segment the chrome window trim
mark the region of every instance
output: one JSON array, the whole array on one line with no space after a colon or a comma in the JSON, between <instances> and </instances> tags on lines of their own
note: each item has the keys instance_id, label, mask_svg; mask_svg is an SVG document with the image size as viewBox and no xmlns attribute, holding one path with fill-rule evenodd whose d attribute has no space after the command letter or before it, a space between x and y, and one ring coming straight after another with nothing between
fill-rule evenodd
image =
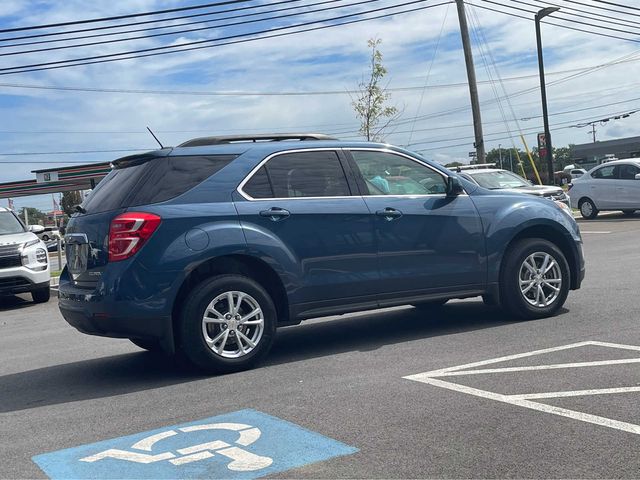
<instances>
[{"instance_id":1,"label":"chrome window trim","mask_svg":"<svg viewBox=\"0 0 640 480\"><path fill-rule=\"evenodd\" d=\"M280 151L271 154L264 159L248 173L235 190L244 198L249 201L277 201L300 200L311 200L344 199L368 197L389 198L417 198L446 197L446 194L415 194L393 195L360 195L358 194L346 196L297 197L282 197L256 198L252 197L243 190L244 187L256 173L261 168L269 161L274 158L281 155L295 153L326 151L330 151L335 152L340 161L339 150L352 151L368 151L384 153L388 153L404 157L429 169L445 178L450 177L427 164L406 154L385 148L374 148L368 147L359 148L337 147L324 147L322 148L316 148L294 149ZM467 191L460 195L468 196Z\"/></svg>"},{"instance_id":2,"label":"chrome window trim","mask_svg":"<svg viewBox=\"0 0 640 480\"><path fill-rule=\"evenodd\" d=\"M242 197L249 201L256 201L295 200L300 200L311 199L315 200L320 199L341 199L358 197L358 195L340 196L304 197L281 197L259 198L253 198L242 189L248 183L258 170L274 157L287 154L308 152L329 151L335 152L337 158L340 162L340 157L338 151L342 149L338 147L336 148L325 147L323 148L317 148L295 149L285 150L273 153L268 156L249 172L238 186L236 190ZM345 180L348 180L345 174Z\"/></svg>"}]
</instances>

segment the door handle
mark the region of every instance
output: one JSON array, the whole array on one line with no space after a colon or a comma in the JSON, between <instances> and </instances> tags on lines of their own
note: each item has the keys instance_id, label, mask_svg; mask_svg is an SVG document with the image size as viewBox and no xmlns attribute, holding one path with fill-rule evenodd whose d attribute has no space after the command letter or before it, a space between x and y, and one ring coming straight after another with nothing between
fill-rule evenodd
<instances>
[{"instance_id":1,"label":"door handle","mask_svg":"<svg viewBox=\"0 0 640 480\"><path fill-rule=\"evenodd\" d=\"M273 207L268 210L259 211L259 215L263 217L269 217L273 221L279 221L287 218L290 216L290 212L288 210L276 207Z\"/></svg>"},{"instance_id":2,"label":"door handle","mask_svg":"<svg viewBox=\"0 0 640 480\"><path fill-rule=\"evenodd\" d=\"M392 221L401 217L402 216L402 212L396 209L389 207L388 207L383 210L380 210L376 211L376 215L384 217L386 221Z\"/></svg>"}]
</instances>

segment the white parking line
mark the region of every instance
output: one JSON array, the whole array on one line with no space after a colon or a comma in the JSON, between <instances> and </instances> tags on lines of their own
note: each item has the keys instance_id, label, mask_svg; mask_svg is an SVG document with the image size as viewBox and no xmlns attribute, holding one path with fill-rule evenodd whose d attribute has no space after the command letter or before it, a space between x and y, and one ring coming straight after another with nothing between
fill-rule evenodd
<instances>
[{"instance_id":1,"label":"white parking line","mask_svg":"<svg viewBox=\"0 0 640 480\"><path fill-rule=\"evenodd\" d=\"M609 231L585 231L581 230L581 233L584 234L610 234L613 232Z\"/></svg>"},{"instance_id":2,"label":"white parking line","mask_svg":"<svg viewBox=\"0 0 640 480\"><path fill-rule=\"evenodd\" d=\"M640 435L640 425L615 420L600 416L575 411L568 409L531 401L533 399L541 399L640 392L640 387L633 386L599 389L547 392L507 395L440 380L438 377L473 375L491 373L504 373L568 368L573 368L640 363L640 358L622 359L572 363L473 370L468 369L507 361L587 346L598 346L625 350L640 351L640 347L632 345L626 345L595 341L586 341L567 345L507 356L407 376L403 378L475 396L569 418L593 424Z\"/></svg>"}]
</instances>

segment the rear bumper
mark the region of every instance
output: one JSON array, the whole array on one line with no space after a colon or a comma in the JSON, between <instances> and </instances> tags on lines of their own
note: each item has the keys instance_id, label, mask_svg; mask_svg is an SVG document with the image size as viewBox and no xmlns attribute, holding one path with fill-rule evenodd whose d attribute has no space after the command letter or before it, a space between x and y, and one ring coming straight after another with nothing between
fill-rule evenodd
<instances>
[{"instance_id":1,"label":"rear bumper","mask_svg":"<svg viewBox=\"0 0 640 480\"><path fill-rule=\"evenodd\" d=\"M75 287L69 281L65 281L61 278L58 295L59 299L58 304L60 312L68 324L85 334L116 338L131 338L157 340L167 353L174 353L173 332L171 316L158 313L142 312L138 303L134 301L118 301L106 297L99 292Z\"/></svg>"}]
</instances>

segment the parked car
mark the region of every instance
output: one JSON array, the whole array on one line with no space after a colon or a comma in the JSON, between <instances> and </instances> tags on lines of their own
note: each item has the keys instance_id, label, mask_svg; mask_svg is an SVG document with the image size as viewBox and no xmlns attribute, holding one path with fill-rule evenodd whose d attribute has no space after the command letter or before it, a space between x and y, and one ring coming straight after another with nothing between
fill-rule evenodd
<instances>
[{"instance_id":1,"label":"parked car","mask_svg":"<svg viewBox=\"0 0 640 480\"><path fill-rule=\"evenodd\" d=\"M587 219L593 219L598 215L599 211L620 210L626 215L632 215L640 206L640 160L636 159L616 160L595 167L581 177L575 180L569 185L572 207L580 210L582 216Z\"/></svg>"},{"instance_id":2,"label":"parked car","mask_svg":"<svg viewBox=\"0 0 640 480\"><path fill-rule=\"evenodd\" d=\"M43 227L44 229L42 232L38 234L38 237L45 242L47 242L51 240L56 240L61 238L61 235L57 228L53 227Z\"/></svg>"},{"instance_id":3,"label":"parked car","mask_svg":"<svg viewBox=\"0 0 640 480\"><path fill-rule=\"evenodd\" d=\"M458 173L462 177L482 187L492 190L499 190L531 194L551 200L561 202L568 206L570 205L570 200L568 196L561 187L545 185L535 185L522 177L510 171L501 169L489 168L482 168L478 169L470 168L468 169L459 169Z\"/></svg>"},{"instance_id":4,"label":"parked car","mask_svg":"<svg viewBox=\"0 0 640 480\"><path fill-rule=\"evenodd\" d=\"M576 169L572 169L568 172L571 176L572 180L579 178L587 172L585 169L579 168L574 168Z\"/></svg>"},{"instance_id":5,"label":"parked car","mask_svg":"<svg viewBox=\"0 0 640 480\"><path fill-rule=\"evenodd\" d=\"M540 318L555 314L565 301L570 289L578 289L584 276L582 241L577 223L564 204L506 190L487 190L416 154L390 145L339 141L317 134L246 137L209 137L189 141L179 146L114 160L114 169L90 194L67 225L65 238L67 265L60 276L59 307L66 321L87 334L127 338L144 349L175 352L206 371L225 372L248 368L266 356L278 327L298 324L302 319L406 304L434 308L450 299L482 296L487 303L499 304L514 318Z\"/></svg>"},{"instance_id":6,"label":"parked car","mask_svg":"<svg viewBox=\"0 0 640 480\"><path fill-rule=\"evenodd\" d=\"M20 219L10 210L0 207L0 295L7 295L30 292L35 303L47 302L50 297L50 275L48 254L44 243L36 235L43 227L34 225L26 228Z\"/></svg>"}]
</instances>

